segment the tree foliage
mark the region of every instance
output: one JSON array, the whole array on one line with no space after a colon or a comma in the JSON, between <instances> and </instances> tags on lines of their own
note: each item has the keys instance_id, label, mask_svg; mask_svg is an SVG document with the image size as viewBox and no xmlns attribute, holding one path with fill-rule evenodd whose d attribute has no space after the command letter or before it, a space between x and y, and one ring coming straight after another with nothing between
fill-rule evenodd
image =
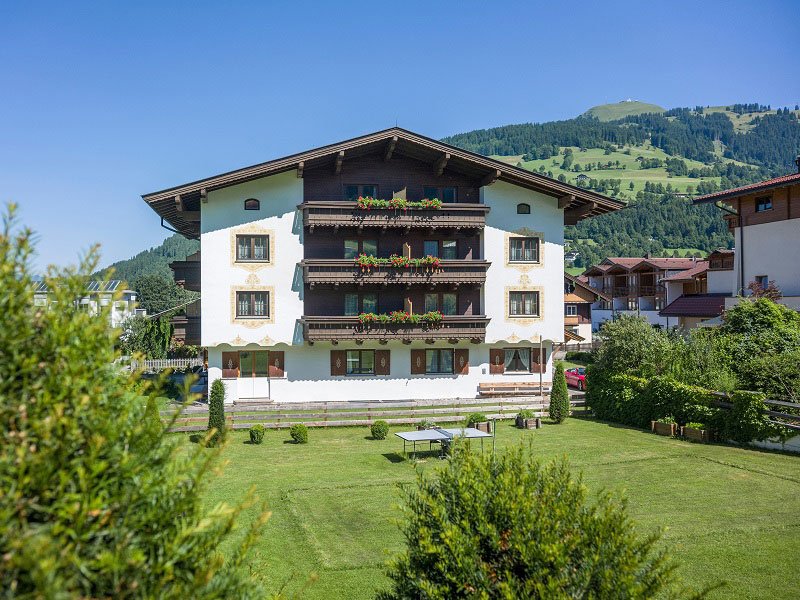
<instances>
[{"instance_id":1,"label":"tree foliage","mask_svg":"<svg viewBox=\"0 0 800 600\"><path fill-rule=\"evenodd\" d=\"M566 365L561 361L555 361L553 367L552 388L550 398L549 411L549 415L552 420L557 423L561 423L568 418L570 409L570 402L564 370Z\"/></svg>"},{"instance_id":2,"label":"tree foliage","mask_svg":"<svg viewBox=\"0 0 800 600\"><path fill-rule=\"evenodd\" d=\"M116 262L95 274L98 278L106 275L132 283L142 276L152 274L159 275L165 279L172 279L172 272L169 267L169 263L178 260L182 260L199 250L200 244L198 240L190 240L179 234L175 234L165 239L160 245L141 252L129 259Z\"/></svg>"},{"instance_id":3,"label":"tree foliage","mask_svg":"<svg viewBox=\"0 0 800 600\"><path fill-rule=\"evenodd\" d=\"M177 286L172 277L165 277L159 274L145 274L137 277L131 284L137 293L138 306L147 310L148 315L162 315L166 317L184 310L183 305L196 299L199 295L195 292L189 291Z\"/></svg>"},{"instance_id":4,"label":"tree foliage","mask_svg":"<svg viewBox=\"0 0 800 600\"><path fill-rule=\"evenodd\" d=\"M220 506L208 513L202 506L201 495L219 454L200 445L189 451L151 426L140 394L155 397L160 391L118 371L107 315L98 318L76 308L71 300L81 296L95 264L93 252L78 269L48 273L47 281L56 301L47 308L34 307L29 266L32 251L29 231L17 231L7 218L0 239L0 422L4 437L0 449L0 595L5 597L164 598L262 597L263 593L242 566L248 549L267 515L263 513L246 535L227 541L244 506ZM226 540L226 559L220 551L220 544Z\"/></svg>"},{"instance_id":5,"label":"tree foliage","mask_svg":"<svg viewBox=\"0 0 800 600\"><path fill-rule=\"evenodd\" d=\"M215 446L224 441L226 433L226 426L224 409L225 391L224 382L220 379L216 379L211 386L209 404L208 430L209 432L208 445Z\"/></svg>"},{"instance_id":6,"label":"tree foliage","mask_svg":"<svg viewBox=\"0 0 800 600\"><path fill-rule=\"evenodd\" d=\"M121 352L126 355L141 354L150 359L161 359L166 357L170 348L172 328L168 318L153 318L137 315L128 319L123 323L119 343Z\"/></svg>"},{"instance_id":7,"label":"tree foliage","mask_svg":"<svg viewBox=\"0 0 800 600\"><path fill-rule=\"evenodd\" d=\"M499 455L471 453L460 446L437 477L419 472L416 484L405 489L404 520L401 527L407 543L403 552L387 568L392 587L378 596L384 600L419 598L438 599L465 598L648 598L671 591L675 584L675 566L664 552L657 549L658 535L641 537L628 517L626 502L604 495L591 502L579 476L572 475L565 460L544 466L531 457L531 450L521 446Z\"/></svg>"}]
</instances>

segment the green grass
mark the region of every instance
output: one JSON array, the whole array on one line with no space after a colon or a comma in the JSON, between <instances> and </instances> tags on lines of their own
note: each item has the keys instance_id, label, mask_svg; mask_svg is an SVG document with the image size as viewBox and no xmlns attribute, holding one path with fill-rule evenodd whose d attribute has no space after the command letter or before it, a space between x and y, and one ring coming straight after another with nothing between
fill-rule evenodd
<instances>
[{"instance_id":1,"label":"green grass","mask_svg":"<svg viewBox=\"0 0 800 600\"><path fill-rule=\"evenodd\" d=\"M591 108L583 114L594 117L601 121L609 121L621 119L628 116L649 113L662 113L666 110L658 105L637 101L622 101L622 102L600 105Z\"/></svg>"},{"instance_id":2,"label":"green grass","mask_svg":"<svg viewBox=\"0 0 800 600\"><path fill-rule=\"evenodd\" d=\"M791 598L800 586L800 525L796 518L800 504L800 457L722 446L704 446L655 436L647 432L574 418L561 426L547 425L540 431L518 431L505 422L498 427L497 448L531 439L534 452L546 460L567 454L574 468L582 471L591 493L606 489L629 496L631 514L643 533L666 527L664 542L682 564L680 571L687 582L697 587L723 580L729 583L710 598L762 597ZM306 586L303 598L369 598L384 584L383 563L404 544L395 522L398 517L399 485L413 482L415 466L399 457L403 444L392 433L404 428L393 427L387 440L371 441L367 427L311 429L307 446L290 444L287 431L268 431L261 446L246 444L247 432L234 432L223 454L228 464L206 492L208 506L241 500L251 485L273 511L250 561L272 591L284 585L290 594ZM416 465L427 471L440 463L433 457ZM256 516L255 507L246 513L247 520Z\"/></svg>"}]
</instances>

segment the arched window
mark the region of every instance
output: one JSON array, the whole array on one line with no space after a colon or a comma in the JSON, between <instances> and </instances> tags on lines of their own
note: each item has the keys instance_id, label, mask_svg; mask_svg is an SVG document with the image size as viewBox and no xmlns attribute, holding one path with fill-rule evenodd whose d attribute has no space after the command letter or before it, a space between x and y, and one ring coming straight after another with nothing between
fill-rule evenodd
<instances>
[{"instance_id":1,"label":"arched window","mask_svg":"<svg viewBox=\"0 0 800 600\"><path fill-rule=\"evenodd\" d=\"M531 213L531 209L529 204L525 203L519 203L517 206L517 213L520 214L529 214Z\"/></svg>"},{"instance_id":2,"label":"arched window","mask_svg":"<svg viewBox=\"0 0 800 600\"><path fill-rule=\"evenodd\" d=\"M260 210L260 200L253 198L244 200L244 210Z\"/></svg>"}]
</instances>

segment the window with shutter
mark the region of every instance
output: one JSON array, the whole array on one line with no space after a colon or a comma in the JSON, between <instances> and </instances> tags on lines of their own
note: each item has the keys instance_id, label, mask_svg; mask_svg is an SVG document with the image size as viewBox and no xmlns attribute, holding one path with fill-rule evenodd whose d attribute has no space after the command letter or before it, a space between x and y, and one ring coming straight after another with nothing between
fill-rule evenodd
<instances>
[{"instance_id":1,"label":"window with shutter","mask_svg":"<svg viewBox=\"0 0 800 600\"><path fill-rule=\"evenodd\" d=\"M505 351L501 348L496 349L492 348L490 351L490 374L502 374L505 370Z\"/></svg>"},{"instance_id":2,"label":"window with shutter","mask_svg":"<svg viewBox=\"0 0 800 600\"><path fill-rule=\"evenodd\" d=\"M334 376L346 375L346 351L337 350L333 350L330 352L331 370L331 375Z\"/></svg>"},{"instance_id":3,"label":"window with shutter","mask_svg":"<svg viewBox=\"0 0 800 600\"><path fill-rule=\"evenodd\" d=\"M239 373L239 356L238 352L222 352L222 378L237 378Z\"/></svg>"}]
</instances>

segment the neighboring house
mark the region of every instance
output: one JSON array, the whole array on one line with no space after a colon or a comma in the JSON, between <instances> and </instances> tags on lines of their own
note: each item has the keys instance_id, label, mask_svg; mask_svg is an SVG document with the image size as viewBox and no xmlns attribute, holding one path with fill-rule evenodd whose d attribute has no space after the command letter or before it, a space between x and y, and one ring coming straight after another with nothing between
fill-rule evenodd
<instances>
[{"instance_id":1,"label":"neighboring house","mask_svg":"<svg viewBox=\"0 0 800 600\"><path fill-rule=\"evenodd\" d=\"M109 307L109 324L113 327L120 327L125 320L135 315L145 315L146 311L136 308L137 300L137 292L124 288L124 282L118 280L110 280L106 282L100 281L92 281L88 284L84 295L75 301L81 308L93 314L98 314L102 308ZM51 294L45 282L39 281L35 282L34 301L35 306L47 306L51 301Z\"/></svg>"},{"instance_id":2,"label":"neighboring house","mask_svg":"<svg viewBox=\"0 0 800 600\"><path fill-rule=\"evenodd\" d=\"M564 259L566 263L568 263L572 264L580 255L577 251L567 251L569 252L565 252Z\"/></svg>"},{"instance_id":3,"label":"neighboring house","mask_svg":"<svg viewBox=\"0 0 800 600\"><path fill-rule=\"evenodd\" d=\"M714 203L725 212L724 216L733 235L736 249L732 262L732 285L724 291L730 295L725 306L731 306L737 302L737 297L750 295L748 287L753 281L765 287L773 281L783 294L782 303L800 310L800 215L800 157L796 160L799 172L754 184L706 195L695 199L694 203Z\"/></svg>"},{"instance_id":4,"label":"neighboring house","mask_svg":"<svg viewBox=\"0 0 800 600\"><path fill-rule=\"evenodd\" d=\"M224 379L228 401L252 399L288 401L476 397L479 383L551 380L552 344L564 341L564 225L623 207L618 201L397 128L394 128L143 196L144 200L179 233L200 240L201 344L208 348L209 380ZM395 205L435 198L443 201L441 208L367 208L359 198L395 199ZM434 256L440 264L403 267L365 265L394 255L402 262ZM443 314L440 322L382 323L380 319L401 319L404 311L415 316ZM188 282L197 272L192 260L172 264L178 278ZM364 267L355 262L363 253Z\"/></svg>"},{"instance_id":5,"label":"neighboring house","mask_svg":"<svg viewBox=\"0 0 800 600\"><path fill-rule=\"evenodd\" d=\"M592 306L591 310L593 331L597 331L602 323L624 314L643 316L654 326L669 327L676 323L669 323L669 318L658 314L665 308L667 301L666 279L674 274L695 268L698 262L696 258L651 258L611 257L603 260L600 264L586 270L583 275L588 278L589 285L603 294Z\"/></svg>"},{"instance_id":6,"label":"neighboring house","mask_svg":"<svg viewBox=\"0 0 800 600\"><path fill-rule=\"evenodd\" d=\"M199 346L201 342L201 301L199 299L185 307L184 313L173 316L170 320L173 330L172 339L187 345ZM188 256L182 261L173 261L169 266L173 273L175 281L178 286L191 291L200 292L201 272L200 251Z\"/></svg>"},{"instance_id":7,"label":"neighboring house","mask_svg":"<svg viewBox=\"0 0 800 600\"><path fill-rule=\"evenodd\" d=\"M576 183L588 183L590 179L591 178L583 173L581 173L576 176Z\"/></svg>"},{"instance_id":8,"label":"neighboring house","mask_svg":"<svg viewBox=\"0 0 800 600\"><path fill-rule=\"evenodd\" d=\"M567 346L592 342L592 305L602 299L610 301L611 297L596 289L591 287L586 279L564 273L564 311L565 341Z\"/></svg>"}]
</instances>

